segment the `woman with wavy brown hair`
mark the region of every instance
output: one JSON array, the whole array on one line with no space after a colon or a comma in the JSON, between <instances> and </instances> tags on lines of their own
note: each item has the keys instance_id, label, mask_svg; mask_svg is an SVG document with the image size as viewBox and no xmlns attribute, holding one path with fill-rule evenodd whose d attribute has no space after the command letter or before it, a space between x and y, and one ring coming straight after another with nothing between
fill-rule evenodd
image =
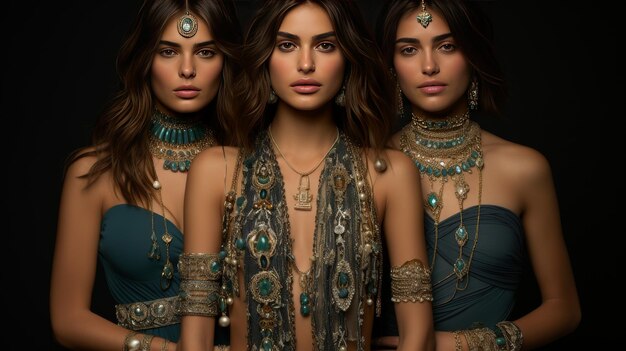
<instances>
[{"instance_id":1,"label":"woman with wavy brown hair","mask_svg":"<svg viewBox=\"0 0 626 351\"><path fill-rule=\"evenodd\" d=\"M229 142L233 116L233 83L238 71L238 52L241 34L234 6L229 0L156 0L143 3L118 56L117 66L123 86L98 120L93 133L93 146L78 150L70 156L61 199L51 285L51 317L54 334L60 344L71 349L115 350L174 350L180 334L180 324L176 309L180 278L176 267L183 240L183 204L187 172L195 155L209 146ZM112 323L90 310L97 260L102 264L110 292L116 303L117 323Z\"/></svg>"},{"instance_id":2,"label":"woman with wavy brown hair","mask_svg":"<svg viewBox=\"0 0 626 351\"><path fill-rule=\"evenodd\" d=\"M390 128L387 81L380 56L353 2L340 0L266 1L253 18L245 40L242 56L247 65L238 92L242 111L237 132L240 148L211 148L199 155L190 172L185 202L186 241L180 261L182 278L180 300L183 311L181 345L183 350L211 349L215 319L222 325L231 327L231 350L369 350L373 317L380 308L380 288L383 252L381 230L384 226L394 277L394 299L401 328L401 350L427 350L433 347L429 279L419 199L413 195L420 193L417 171L403 153L384 149ZM219 218L223 219L221 228L215 225ZM224 183L210 181L224 178Z\"/></svg>"},{"instance_id":3,"label":"woman with wavy brown hair","mask_svg":"<svg viewBox=\"0 0 626 351\"><path fill-rule=\"evenodd\" d=\"M558 204L549 163L537 150L504 139L481 128L474 118L477 111L496 117L503 109L506 95L505 79L495 55L492 26L489 19L476 2L461 0L393 0L381 11L379 41L389 66L396 75L398 106L411 119L392 137L392 144L411 158L420 172L425 216L425 231L432 275L434 324L437 350L510 350L532 349L544 346L573 331L581 319L580 306L570 262L561 227ZM525 268L529 262L541 293L542 302L528 313L517 318L511 315ZM393 309L385 307L378 331L378 350L393 350L397 341Z\"/></svg>"}]
</instances>

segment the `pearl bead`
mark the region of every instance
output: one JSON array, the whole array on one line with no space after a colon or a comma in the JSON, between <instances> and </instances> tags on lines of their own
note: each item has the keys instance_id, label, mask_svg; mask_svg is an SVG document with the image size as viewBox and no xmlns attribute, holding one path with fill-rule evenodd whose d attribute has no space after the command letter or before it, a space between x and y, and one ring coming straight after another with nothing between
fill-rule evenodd
<instances>
[{"instance_id":1,"label":"pearl bead","mask_svg":"<svg viewBox=\"0 0 626 351\"><path fill-rule=\"evenodd\" d=\"M228 305L232 305L233 303L233 299L232 297L228 297L226 300L226 302Z\"/></svg>"},{"instance_id":2,"label":"pearl bead","mask_svg":"<svg viewBox=\"0 0 626 351\"><path fill-rule=\"evenodd\" d=\"M344 346L342 346L337 350L342 351L347 351L347 348Z\"/></svg>"},{"instance_id":3,"label":"pearl bead","mask_svg":"<svg viewBox=\"0 0 626 351\"><path fill-rule=\"evenodd\" d=\"M369 297L366 301L366 302L368 306L372 306L373 304L373 300L370 298Z\"/></svg>"},{"instance_id":4,"label":"pearl bead","mask_svg":"<svg viewBox=\"0 0 626 351\"><path fill-rule=\"evenodd\" d=\"M218 322L221 327L228 327L230 324L230 318L227 316L221 316Z\"/></svg>"},{"instance_id":5,"label":"pearl bead","mask_svg":"<svg viewBox=\"0 0 626 351\"><path fill-rule=\"evenodd\" d=\"M161 185L159 181L157 180L155 180L152 184L152 185L154 189L159 190L161 187Z\"/></svg>"},{"instance_id":6,"label":"pearl bead","mask_svg":"<svg viewBox=\"0 0 626 351\"><path fill-rule=\"evenodd\" d=\"M375 162L374 167L377 172L382 173L387 169L387 166L385 160L381 158L377 158Z\"/></svg>"},{"instance_id":7,"label":"pearl bead","mask_svg":"<svg viewBox=\"0 0 626 351\"><path fill-rule=\"evenodd\" d=\"M141 348L141 341L136 337L134 336L132 337L126 341L125 349L129 351L139 351Z\"/></svg>"}]
</instances>

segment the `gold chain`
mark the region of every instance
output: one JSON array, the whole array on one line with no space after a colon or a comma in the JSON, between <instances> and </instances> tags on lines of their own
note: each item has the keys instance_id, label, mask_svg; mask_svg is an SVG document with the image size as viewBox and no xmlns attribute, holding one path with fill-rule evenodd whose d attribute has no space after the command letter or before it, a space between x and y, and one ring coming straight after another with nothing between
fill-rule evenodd
<instances>
[{"instance_id":1,"label":"gold chain","mask_svg":"<svg viewBox=\"0 0 626 351\"><path fill-rule=\"evenodd\" d=\"M300 177L298 188L298 192L292 197L297 201L293 209L309 211L312 209L312 202L313 196L310 192L310 181L308 176L315 171L316 171L333 149L339 139L339 131L337 128L337 134L335 139L331 146L325 154L315 166L307 172L301 172L295 169L288 161L273 137L270 126L268 130L269 137L280 156L282 157L286 165L294 172L301 176Z\"/></svg>"}]
</instances>

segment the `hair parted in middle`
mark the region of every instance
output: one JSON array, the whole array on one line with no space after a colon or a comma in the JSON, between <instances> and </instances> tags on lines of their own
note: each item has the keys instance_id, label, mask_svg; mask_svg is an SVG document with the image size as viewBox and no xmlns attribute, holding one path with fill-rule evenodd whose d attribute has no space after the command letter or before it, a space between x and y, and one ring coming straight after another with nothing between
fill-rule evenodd
<instances>
[{"instance_id":1,"label":"hair parted in middle","mask_svg":"<svg viewBox=\"0 0 626 351\"><path fill-rule=\"evenodd\" d=\"M249 150L253 148L254 142L259 132L268 127L275 112L276 106L267 104L271 89L269 70L269 61L276 43L277 34L283 20L289 11L300 5L307 3L317 4L327 12L334 29L340 49L346 64L345 76L343 78L345 89L345 107L334 105L334 118L338 127L357 145L376 149L382 149L390 136L393 115L390 103L393 99L393 94L382 58L381 54L375 43L372 33L366 25L360 10L353 1L339 0L268 0L263 3L252 19L244 40L242 59L246 64L237 90L240 95L238 102L242 109L237 131L239 145Z\"/></svg>"},{"instance_id":2,"label":"hair parted in middle","mask_svg":"<svg viewBox=\"0 0 626 351\"><path fill-rule=\"evenodd\" d=\"M478 82L481 110L496 114L500 113L507 96L507 91L503 74L495 54L492 23L475 1L459 0L424 0L429 11L436 11L446 20L452 34L473 71L473 77ZM398 25L403 17L421 8L422 0L389 0L383 7L376 25L377 41L384 57L385 62L389 68L393 67L393 58Z\"/></svg>"}]
</instances>

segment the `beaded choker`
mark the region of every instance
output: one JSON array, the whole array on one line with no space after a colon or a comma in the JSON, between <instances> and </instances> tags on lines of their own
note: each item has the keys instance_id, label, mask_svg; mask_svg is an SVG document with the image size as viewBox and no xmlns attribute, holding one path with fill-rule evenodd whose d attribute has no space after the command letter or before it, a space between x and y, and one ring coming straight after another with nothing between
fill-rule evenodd
<instances>
[{"instance_id":1,"label":"beaded choker","mask_svg":"<svg viewBox=\"0 0 626 351\"><path fill-rule=\"evenodd\" d=\"M197 119L191 121L184 119L175 118L167 115L155 108L152 120L152 124L149 143L150 150L153 156L159 159L164 159L163 168L176 172L184 172L188 171L194 157L203 150L215 144L215 139L211 130L203 123Z\"/></svg>"},{"instance_id":2,"label":"beaded choker","mask_svg":"<svg viewBox=\"0 0 626 351\"><path fill-rule=\"evenodd\" d=\"M469 113L440 120L426 120L413 114L412 123L404 128L401 133L400 144L404 153L410 157L418 168L422 177L426 176L430 181L431 191L426 194L425 207L434 217L435 225L435 235L433 255L430 268L434 269L437 253L437 246L439 233L438 228L441 211L443 207L443 193L446 182L451 179L454 184L455 194L458 201L460 217L460 223L455 232L455 239L459 249L458 257L453 264L453 271L438 282L434 282L433 287L451 277L456 275L456 287L449 300L453 298L457 291L466 289L468 282L468 275L478 240L478 234L482 188L482 170L484 165L482 156L481 141L481 130L478 124L469 120ZM475 167L478 171L478 214L473 244L469 256L463 254L463 249L468 241L469 235L463 222L464 201L470 189L469 185L465 180L464 173L471 173ZM439 190L435 191L435 184L440 184Z\"/></svg>"}]
</instances>

